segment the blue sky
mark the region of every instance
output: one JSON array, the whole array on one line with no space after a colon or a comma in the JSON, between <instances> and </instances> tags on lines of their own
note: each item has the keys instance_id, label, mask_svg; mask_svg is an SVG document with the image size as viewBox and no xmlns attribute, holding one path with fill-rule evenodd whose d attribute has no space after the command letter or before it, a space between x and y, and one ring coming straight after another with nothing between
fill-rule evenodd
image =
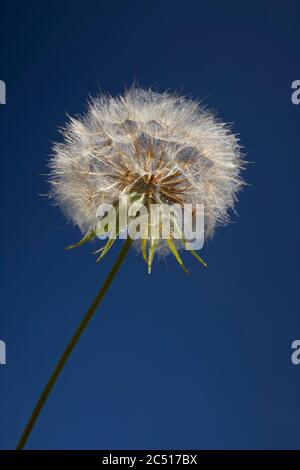
<instances>
[{"instance_id":1,"label":"blue sky","mask_svg":"<svg viewBox=\"0 0 300 470\"><path fill-rule=\"evenodd\" d=\"M299 133L300 107L291 103L291 82L300 78L299 59L300 35L298 21L300 11L299 2L260 1L248 2L148 1L108 2L82 1L7 3L1 6L0 58L0 77L7 85L7 105L0 105L1 147L1 209L2 213L0 338L7 344L7 365L0 365L0 449L14 448L25 423L62 350L101 284L117 252L118 247L100 264L95 264L92 245L68 253L63 248L79 238L79 232L66 222L60 212L41 196L48 191L45 174L52 141L59 139L58 126L63 125L67 114L83 113L89 95L93 96L103 90L116 95L135 80L145 87L152 86L158 90L177 90L193 98L201 99L238 133L249 164L244 175L249 185L240 196L233 224L221 229L201 252L210 267L205 270L194 259L185 258L192 275L186 276L171 257L155 263L150 277L141 258L134 252L130 253L106 298L75 350L53 391L28 442L29 449L158 449L299 448L299 401L300 367L291 363L291 342L300 338L299 286Z\"/></svg>"}]
</instances>

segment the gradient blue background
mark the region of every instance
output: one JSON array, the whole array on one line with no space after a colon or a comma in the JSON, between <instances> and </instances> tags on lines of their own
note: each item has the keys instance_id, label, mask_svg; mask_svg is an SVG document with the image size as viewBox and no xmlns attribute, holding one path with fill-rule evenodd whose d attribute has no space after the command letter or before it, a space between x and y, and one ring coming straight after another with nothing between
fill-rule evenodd
<instances>
[{"instance_id":1,"label":"gradient blue background","mask_svg":"<svg viewBox=\"0 0 300 470\"><path fill-rule=\"evenodd\" d=\"M291 103L291 82L300 78L299 1L260 1L255 2L153 1L108 2L106 1L6 2L1 7L0 48L0 78L7 84L7 104L0 107L1 151L1 301L0 338L7 343L7 365L0 367L0 448L14 448L23 427L56 361L103 280L116 254L116 249L99 266L91 253L93 245L66 253L63 248L80 237L79 231L66 223L60 211L39 195L47 192L46 165L52 141L60 139L56 126L65 124L66 114L83 113L89 94L96 95L102 89L116 95L138 78L140 85L181 91L196 99L201 98L239 133L249 165L245 174L249 187L241 194L234 223L220 231L201 253L210 265L207 271L186 254L185 261L193 274L186 276L171 257L160 263L155 262L152 276L147 275L142 259L133 252L128 257L104 302L81 339L52 393L28 442L30 449L247 448L299 448L299 402L300 368L291 363L291 342L300 338L299 289L299 137L300 107Z\"/></svg>"}]
</instances>

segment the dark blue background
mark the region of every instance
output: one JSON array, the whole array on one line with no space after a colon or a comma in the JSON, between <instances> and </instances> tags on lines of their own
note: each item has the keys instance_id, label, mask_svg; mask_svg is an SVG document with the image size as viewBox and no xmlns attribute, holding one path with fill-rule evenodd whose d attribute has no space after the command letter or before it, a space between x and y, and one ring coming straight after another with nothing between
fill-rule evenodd
<instances>
[{"instance_id":1,"label":"dark blue background","mask_svg":"<svg viewBox=\"0 0 300 470\"><path fill-rule=\"evenodd\" d=\"M58 381L28 442L27 448L43 449L88 448L299 448L299 402L300 368L291 363L291 341L300 338L299 291L299 135L300 107L291 103L291 82L300 78L299 1L226 2L182 1L131 1L115 2L73 1L6 2L1 7L0 48L0 78L7 84L7 104L0 107L1 145L1 319L0 336L7 344L7 365L0 367L0 448L13 448L32 409L61 352L103 280L116 254L116 249L99 266L91 253L93 245L66 253L63 248L80 237L79 231L66 223L59 211L39 195L47 192L46 164L52 141L60 138L56 126L65 124L66 114L83 113L88 96L104 90L116 95L137 78L142 86L155 86L158 90L177 89L195 98L201 98L239 133L249 164L245 176L249 185L241 195L234 223L219 232L201 253L210 265L207 271L185 253L185 260L193 274L186 276L171 257L160 263L155 262L152 275L148 276L143 260L133 252L128 257L104 302L92 321Z\"/></svg>"}]
</instances>

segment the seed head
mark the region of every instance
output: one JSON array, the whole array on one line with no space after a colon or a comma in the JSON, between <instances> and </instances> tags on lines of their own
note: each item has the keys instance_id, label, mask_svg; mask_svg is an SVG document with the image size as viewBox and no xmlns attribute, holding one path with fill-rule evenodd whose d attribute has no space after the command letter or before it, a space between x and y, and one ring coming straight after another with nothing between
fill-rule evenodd
<instances>
[{"instance_id":1,"label":"seed head","mask_svg":"<svg viewBox=\"0 0 300 470\"><path fill-rule=\"evenodd\" d=\"M97 208L103 203L115 205L121 196L140 195L144 204L162 203L167 204L204 204L204 215L205 239L212 235L216 227L229 221L229 213L236 201L236 195L243 183L240 175L243 165L238 140L230 131L227 125L221 122L209 111L194 101L168 93L159 93L134 87L123 95L115 98L104 95L92 100L85 115L71 119L63 130L63 142L55 144L54 153L50 161L51 175L51 195L62 208L67 216L85 234L84 241L93 237L97 223ZM171 240L157 242L154 249L173 246L178 254L175 245Z\"/></svg>"}]
</instances>

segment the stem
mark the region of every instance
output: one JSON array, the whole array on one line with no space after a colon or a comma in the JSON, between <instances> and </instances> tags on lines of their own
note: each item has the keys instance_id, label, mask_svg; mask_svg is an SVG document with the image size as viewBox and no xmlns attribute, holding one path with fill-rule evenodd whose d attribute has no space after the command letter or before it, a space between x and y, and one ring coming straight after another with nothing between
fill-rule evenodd
<instances>
[{"instance_id":1,"label":"stem","mask_svg":"<svg viewBox=\"0 0 300 470\"><path fill-rule=\"evenodd\" d=\"M129 237L124 243L117 259L111 269L103 285L97 294L84 317L81 321L73 336L67 345L54 370L53 371L47 384L43 390L37 403L16 447L17 450L22 450L43 407L55 383L67 360L97 308L103 298L129 249L132 241Z\"/></svg>"}]
</instances>

